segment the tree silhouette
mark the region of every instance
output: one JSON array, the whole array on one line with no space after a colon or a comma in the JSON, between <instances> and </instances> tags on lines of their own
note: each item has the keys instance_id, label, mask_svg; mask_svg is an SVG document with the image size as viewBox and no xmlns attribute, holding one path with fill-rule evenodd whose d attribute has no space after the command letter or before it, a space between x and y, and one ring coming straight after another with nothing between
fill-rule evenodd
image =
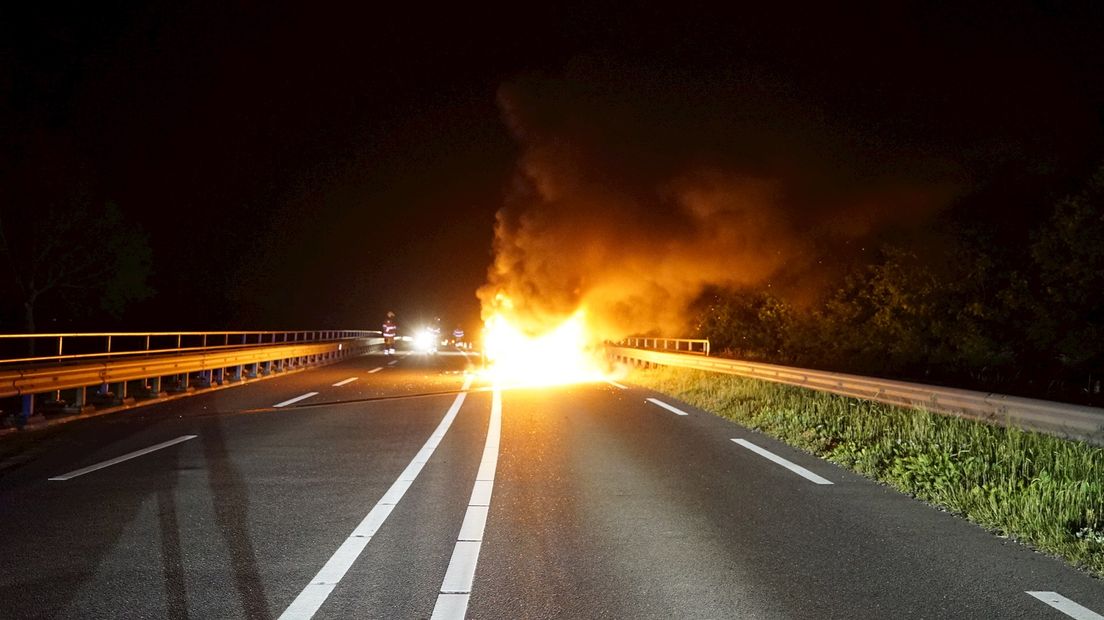
<instances>
[{"instance_id":1,"label":"tree silhouette","mask_svg":"<svg viewBox=\"0 0 1104 620\"><path fill-rule=\"evenodd\" d=\"M1100 166L1081 191L1058 203L1051 218L1038 233L1030 250L1039 282L1039 293L1033 300L1034 314L1029 333L1031 338L1065 367L1098 368L1104 361L1104 277L1104 166Z\"/></svg>"},{"instance_id":2,"label":"tree silhouette","mask_svg":"<svg viewBox=\"0 0 1104 620\"><path fill-rule=\"evenodd\" d=\"M139 226L126 220L117 205L109 202L100 208L73 207L68 209L18 213L13 210L0 210L0 280L0 287L6 299L16 301L22 320L22 329L28 332L36 331L36 314L39 307L65 308L69 316L77 316L98 309L112 316L119 316L127 303L149 297L154 291L146 284L150 273L151 253L146 236Z\"/></svg>"}]
</instances>

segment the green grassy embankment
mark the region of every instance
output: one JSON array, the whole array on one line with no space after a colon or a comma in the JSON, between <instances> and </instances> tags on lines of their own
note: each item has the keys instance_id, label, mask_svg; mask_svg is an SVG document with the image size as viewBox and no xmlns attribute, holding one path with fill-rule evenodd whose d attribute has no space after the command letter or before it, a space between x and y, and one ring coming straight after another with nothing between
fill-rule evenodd
<instances>
[{"instance_id":1,"label":"green grassy embankment","mask_svg":"<svg viewBox=\"0 0 1104 620\"><path fill-rule=\"evenodd\" d=\"M1044 435L740 377L686 369L660 368L633 371L627 380L674 397L757 430L964 517L998 534L1009 536L1045 552L1057 555L1099 577L1104 577L1104 449Z\"/></svg>"}]
</instances>

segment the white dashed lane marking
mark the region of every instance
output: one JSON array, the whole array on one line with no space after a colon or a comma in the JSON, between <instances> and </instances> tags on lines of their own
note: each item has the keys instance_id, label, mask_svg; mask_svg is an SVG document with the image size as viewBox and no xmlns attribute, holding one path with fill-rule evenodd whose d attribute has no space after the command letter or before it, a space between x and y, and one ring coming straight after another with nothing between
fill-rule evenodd
<instances>
[{"instance_id":1,"label":"white dashed lane marking","mask_svg":"<svg viewBox=\"0 0 1104 620\"><path fill-rule=\"evenodd\" d=\"M830 485L834 483L812 472L749 441L743 439L733 438L732 441L779 465L780 465L817 484L824 485Z\"/></svg>"},{"instance_id":2,"label":"white dashed lane marking","mask_svg":"<svg viewBox=\"0 0 1104 620\"><path fill-rule=\"evenodd\" d=\"M278 408L284 407L309 398L316 396L319 392L308 392L308 393L301 395L273 405L273 407Z\"/></svg>"},{"instance_id":3,"label":"white dashed lane marking","mask_svg":"<svg viewBox=\"0 0 1104 620\"><path fill-rule=\"evenodd\" d=\"M1077 620L1104 620L1103 616L1053 591L1027 591L1026 593L1034 597L1066 615Z\"/></svg>"},{"instance_id":4,"label":"white dashed lane marking","mask_svg":"<svg viewBox=\"0 0 1104 620\"><path fill-rule=\"evenodd\" d=\"M358 377L351 377L333 384L331 385L334 387L340 387L356 381L358 380Z\"/></svg>"},{"instance_id":5,"label":"white dashed lane marking","mask_svg":"<svg viewBox=\"0 0 1104 620\"><path fill-rule=\"evenodd\" d=\"M653 398L647 398L646 400L677 415L683 416L687 416L689 414L684 411L657 399Z\"/></svg>"},{"instance_id":6,"label":"white dashed lane marking","mask_svg":"<svg viewBox=\"0 0 1104 620\"><path fill-rule=\"evenodd\" d=\"M132 459L197 437L197 435L186 435L164 442L108 460L58 476L49 478L50 481L64 481Z\"/></svg>"}]
</instances>

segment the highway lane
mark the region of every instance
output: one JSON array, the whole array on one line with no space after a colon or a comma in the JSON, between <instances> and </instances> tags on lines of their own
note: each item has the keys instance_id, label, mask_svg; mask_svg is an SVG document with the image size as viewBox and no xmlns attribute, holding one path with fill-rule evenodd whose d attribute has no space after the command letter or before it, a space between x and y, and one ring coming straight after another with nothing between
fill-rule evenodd
<instances>
[{"instance_id":1,"label":"highway lane","mask_svg":"<svg viewBox=\"0 0 1104 620\"><path fill-rule=\"evenodd\" d=\"M716 417L679 404L690 416L679 416L644 401L651 393L578 387L561 390L554 399L541 392L513 392L506 399L502 460L470 611L471 618L535 617L820 618L1064 618L1024 593L1030 590L1056 590L1092 609L1104 610L1104 588L1099 581L877 484ZM833 481L832 485L817 485L730 441L743 437Z\"/></svg>"},{"instance_id":2,"label":"highway lane","mask_svg":"<svg viewBox=\"0 0 1104 620\"><path fill-rule=\"evenodd\" d=\"M380 358L367 358L86 422L50 440L54 447L74 454L48 454L0 478L0 517L7 526L0 548L7 565L20 567L0 577L0 617L119 617L120 610L133 617L275 617L399 474L445 412L450 396L393 399L324 407L287 408L246 415L233 412L268 406L305 391L322 390L319 397L371 398L459 389L462 377L450 373L463 368L462 358L443 358L439 364L413 358L340 388L322 388L350 375L379 367ZM197 439L68 481L46 482L47 477L184 434L197 434ZM465 450L464 432L482 433L476 416L465 416L451 431L462 439L443 444L438 457L449 463L455 449Z\"/></svg>"},{"instance_id":3,"label":"highway lane","mask_svg":"<svg viewBox=\"0 0 1104 620\"><path fill-rule=\"evenodd\" d=\"M467 612L470 618L888 618L1069 618L1026 592L1055 591L1098 613L1104 610L1104 585L1056 561L724 420L650 392L597 385L503 391L497 464ZM0 577L0 617L274 618L284 613L349 541L442 424L464 381L462 356L411 356L387 367L383 357L366 356L331 366L69 425L51 436L34 458L0 476L0 554L8 569ZM431 615L453 556L489 445L492 394L473 389L409 487L319 605L315 618L419 618ZM46 479L186 435L195 438L63 482ZM819 485L734 442L742 438L832 482ZM271 406L312 392L317 394L276 410ZM646 401L650 396L676 408L678 413Z\"/></svg>"}]
</instances>

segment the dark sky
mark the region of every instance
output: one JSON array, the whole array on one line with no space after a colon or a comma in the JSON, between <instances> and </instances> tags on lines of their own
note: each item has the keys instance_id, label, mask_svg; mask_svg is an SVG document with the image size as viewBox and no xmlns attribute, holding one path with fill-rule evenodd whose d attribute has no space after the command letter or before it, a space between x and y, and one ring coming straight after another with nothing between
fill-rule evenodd
<instances>
[{"instance_id":1,"label":"dark sky","mask_svg":"<svg viewBox=\"0 0 1104 620\"><path fill-rule=\"evenodd\" d=\"M674 144L687 162L696 159L683 136L709 141L711 123L736 113L766 128L741 148L774 153L756 164L774 169L806 165L800 157L786 158L806 136L836 158L852 183L861 184L877 161L905 176L937 174L955 181L954 203L997 221L1027 222L1043 197L1082 175L1101 154L1104 36L1099 3L1034 3L1014 1L985 3L856 3L810 10L802 4L734 7L722 14L686 3L643 7L588 5L584 8L520 3L484 7L362 2L357 10L335 5L254 3L12 3L0 12L0 161L5 175L50 177L53 199L25 189L2 208L64 208L67 194L114 201L148 232L154 256L154 298L130 309L127 320L133 328L374 326L389 307L409 320L439 314L448 322L474 323L479 311L474 292L487 279L495 214L509 191L528 138L504 122L499 93L512 92L517 100L545 97L550 85L567 83L584 93L546 111L539 100L529 105L528 127L557 127L586 101L608 101L644 110L657 135L627 122L624 136L608 131L601 139L661 152ZM731 131L700 149L705 159L730 148ZM651 174L647 158L629 159L626 178ZM735 89L758 101L730 107ZM602 115L581 112L577 117L601 123Z\"/></svg>"}]
</instances>

